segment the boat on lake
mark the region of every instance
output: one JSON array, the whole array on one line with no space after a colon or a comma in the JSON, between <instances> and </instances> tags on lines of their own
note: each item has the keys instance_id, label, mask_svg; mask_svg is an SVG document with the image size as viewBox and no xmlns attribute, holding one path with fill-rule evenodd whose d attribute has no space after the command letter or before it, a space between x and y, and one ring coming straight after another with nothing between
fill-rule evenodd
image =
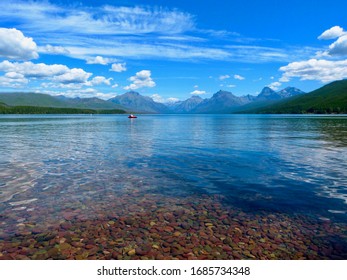
<instances>
[{"instance_id":1,"label":"boat on lake","mask_svg":"<svg viewBox=\"0 0 347 280\"><path fill-rule=\"evenodd\" d=\"M127 117L130 118L136 118L138 117L132 114L131 114Z\"/></svg>"}]
</instances>

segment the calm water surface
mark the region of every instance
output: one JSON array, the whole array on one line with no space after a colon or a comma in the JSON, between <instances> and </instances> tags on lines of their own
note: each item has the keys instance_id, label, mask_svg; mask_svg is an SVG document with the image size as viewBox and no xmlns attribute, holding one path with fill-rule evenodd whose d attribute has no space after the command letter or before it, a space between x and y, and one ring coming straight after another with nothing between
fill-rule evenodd
<instances>
[{"instance_id":1,"label":"calm water surface","mask_svg":"<svg viewBox=\"0 0 347 280\"><path fill-rule=\"evenodd\" d=\"M346 218L347 201L347 117L302 116L206 115L146 115L134 120L129 120L124 116L4 116L0 118L0 160L1 188L0 201L6 205L17 202L16 193L24 193L29 199L39 199L45 205L45 191L50 188L59 188L62 197L66 193L83 197L84 193L81 187L86 184L96 184L95 190L107 188L116 192L133 183L144 185L152 190L169 195L184 195L192 193L223 193L240 206L289 211L300 210L318 212L323 215L335 214L342 219Z\"/></svg>"},{"instance_id":2,"label":"calm water surface","mask_svg":"<svg viewBox=\"0 0 347 280\"><path fill-rule=\"evenodd\" d=\"M16 213L17 223L20 216L30 220L30 213L43 211L47 206L55 210L48 213L51 222L60 218L59 212L69 207L80 207L88 215L88 205L104 205L105 198L133 192L149 193L177 199L199 195L223 195L225 203L249 212L265 211L293 215L304 213L318 220L327 220L347 223L347 116L278 116L256 115L142 115L137 119L130 120L125 116L73 116L17 115L19 116L0 116L0 213ZM7 226L11 221L7 214L2 217Z\"/></svg>"}]
</instances>

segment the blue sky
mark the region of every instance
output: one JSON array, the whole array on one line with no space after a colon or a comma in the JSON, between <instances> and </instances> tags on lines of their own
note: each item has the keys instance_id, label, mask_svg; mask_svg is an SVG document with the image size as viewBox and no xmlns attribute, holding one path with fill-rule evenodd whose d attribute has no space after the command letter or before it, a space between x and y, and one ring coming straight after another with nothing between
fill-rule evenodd
<instances>
[{"instance_id":1,"label":"blue sky","mask_svg":"<svg viewBox=\"0 0 347 280\"><path fill-rule=\"evenodd\" d=\"M347 78L347 4L345 0L316 1L277 1L273 0L233 1L210 0L200 1L162 1L116 1L96 0L78 1L70 0L50 1L46 0L28 1L11 0L0 2L0 91L28 91L75 97L96 97L107 99L132 89L161 102L186 99L193 95L199 95L204 98L209 97L220 89L230 91L239 96L248 94L257 95L263 87L269 86L276 90L291 86L310 91L332 81Z\"/></svg>"}]
</instances>

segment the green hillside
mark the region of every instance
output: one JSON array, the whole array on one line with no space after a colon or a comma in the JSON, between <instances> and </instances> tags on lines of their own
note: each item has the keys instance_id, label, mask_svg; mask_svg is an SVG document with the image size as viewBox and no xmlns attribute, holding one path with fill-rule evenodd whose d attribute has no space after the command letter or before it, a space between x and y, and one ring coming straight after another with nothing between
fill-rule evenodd
<instances>
[{"instance_id":1,"label":"green hillside","mask_svg":"<svg viewBox=\"0 0 347 280\"><path fill-rule=\"evenodd\" d=\"M319 114L329 114L333 113L346 114L347 112L347 80L342 80L333 82L318 89L309 93L298 96L293 97L282 101L277 102L271 105L252 110L247 110L237 112L239 113L252 113L275 114L306 114L310 113Z\"/></svg>"},{"instance_id":2,"label":"green hillside","mask_svg":"<svg viewBox=\"0 0 347 280\"><path fill-rule=\"evenodd\" d=\"M258 101L252 102L242 106L234 108L229 111L231 113L237 113L249 112L254 111L260 108L268 107L269 106L277 103L279 101L272 100L269 100L265 101Z\"/></svg>"},{"instance_id":3,"label":"green hillside","mask_svg":"<svg viewBox=\"0 0 347 280\"><path fill-rule=\"evenodd\" d=\"M37 107L72 108L86 109L103 110L111 110L115 109L122 110L127 110L127 109L117 104L111 102L96 98L70 98L59 96L52 96L47 94L33 93L13 92L11 93L0 93L0 102L4 103L10 106L32 106Z\"/></svg>"},{"instance_id":4,"label":"green hillside","mask_svg":"<svg viewBox=\"0 0 347 280\"><path fill-rule=\"evenodd\" d=\"M8 106L4 103L0 103L0 114L120 114L127 113L123 110L114 109L110 110L97 110L90 109L68 108L45 107L29 106Z\"/></svg>"},{"instance_id":5,"label":"green hillside","mask_svg":"<svg viewBox=\"0 0 347 280\"><path fill-rule=\"evenodd\" d=\"M52 107L61 107L59 108L70 107L68 106L67 106L66 102L60 100L52 96L46 94L32 93L24 93L18 92L20 93L0 93L0 102L2 102L10 106L29 106Z\"/></svg>"}]
</instances>

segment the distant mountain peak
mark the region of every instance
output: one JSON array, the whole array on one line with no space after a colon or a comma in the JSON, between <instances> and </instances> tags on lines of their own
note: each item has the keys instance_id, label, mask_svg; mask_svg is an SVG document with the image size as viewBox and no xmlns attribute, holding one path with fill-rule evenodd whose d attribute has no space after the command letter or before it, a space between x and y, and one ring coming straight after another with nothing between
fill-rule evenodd
<instances>
[{"instance_id":1,"label":"distant mountain peak","mask_svg":"<svg viewBox=\"0 0 347 280\"><path fill-rule=\"evenodd\" d=\"M306 93L297 88L288 86L284 89L278 92L279 95L283 98L285 98L293 96L300 94L302 94Z\"/></svg>"},{"instance_id":2,"label":"distant mountain peak","mask_svg":"<svg viewBox=\"0 0 347 280\"><path fill-rule=\"evenodd\" d=\"M303 94L304 92L294 87L291 87L289 86L277 92L270 88L271 87L265 86L267 87L264 87L260 94L256 97L256 101L276 100L280 100L281 99L291 97L299 94Z\"/></svg>"},{"instance_id":3,"label":"distant mountain peak","mask_svg":"<svg viewBox=\"0 0 347 280\"><path fill-rule=\"evenodd\" d=\"M201 98L201 97L197 95L195 95L191 96L190 98L187 99L190 100L188 99L194 100L192 99L199 100L203 100L203 98Z\"/></svg>"},{"instance_id":4,"label":"distant mountain peak","mask_svg":"<svg viewBox=\"0 0 347 280\"><path fill-rule=\"evenodd\" d=\"M263 94L268 94L266 95L271 94L275 93L275 91L269 87L267 86L263 88L260 94L260 95Z\"/></svg>"},{"instance_id":5,"label":"distant mountain peak","mask_svg":"<svg viewBox=\"0 0 347 280\"><path fill-rule=\"evenodd\" d=\"M220 89L219 91L214 94L223 93L231 93L231 92Z\"/></svg>"},{"instance_id":6,"label":"distant mountain peak","mask_svg":"<svg viewBox=\"0 0 347 280\"><path fill-rule=\"evenodd\" d=\"M129 91L124 94L129 95L133 95L140 96L140 94L138 92L134 91Z\"/></svg>"},{"instance_id":7,"label":"distant mountain peak","mask_svg":"<svg viewBox=\"0 0 347 280\"><path fill-rule=\"evenodd\" d=\"M335 113L343 114L347 112L347 81L335 81L311 92L304 94L300 94L301 90L290 87L279 92L285 93L292 91L297 95L286 100L284 96L282 101L263 106L254 109L242 111L248 113L253 112L267 114L304 114L309 113L320 114Z\"/></svg>"},{"instance_id":8,"label":"distant mountain peak","mask_svg":"<svg viewBox=\"0 0 347 280\"><path fill-rule=\"evenodd\" d=\"M178 102L176 107L174 108L173 108L175 112L182 113L188 113L195 109L197 106L203 102L203 99L199 96L194 95L187 99L188 100Z\"/></svg>"},{"instance_id":9,"label":"distant mountain peak","mask_svg":"<svg viewBox=\"0 0 347 280\"><path fill-rule=\"evenodd\" d=\"M257 101L272 100L276 100L281 99L281 96L276 92L272 89L270 87L266 86L267 87L264 87L260 93L256 98Z\"/></svg>"},{"instance_id":10,"label":"distant mountain peak","mask_svg":"<svg viewBox=\"0 0 347 280\"><path fill-rule=\"evenodd\" d=\"M234 94L228 91L220 90L219 91L215 93L212 97L212 98L216 97L220 97L229 96L234 97Z\"/></svg>"},{"instance_id":11,"label":"distant mountain peak","mask_svg":"<svg viewBox=\"0 0 347 280\"><path fill-rule=\"evenodd\" d=\"M195 108L193 112L198 113L226 113L230 112L231 108L232 108L243 105L249 102L249 101L242 97L235 96L233 93L226 91L220 90L214 94L211 98L202 100L202 102Z\"/></svg>"},{"instance_id":12,"label":"distant mountain peak","mask_svg":"<svg viewBox=\"0 0 347 280\"><path fill-rule=\"evenodd\" d=\"M301 90L295 87L294 87L289 86L285 88L281 91L290 91L294 90L297 91L301 91Z\"/></svg>"},{"instance_id":13,"label":"distant mountain peak","mask_svg":"<svg viewBox=\"0 0 347 280\"><path fill-rule=\"evenodd\" d=\"M190 100L198 102L200 102L204 100L205 99L201 98L202 97L198 95L194 95L190 97L186 100L184 101Z\"/></svg>"},{"instance_id":14,"label":"distant mountain peak","mask_svg":"<svg viewBox=\"0 0 347 280\"><path fill-rule=\"evenodd\" d=\"M148 96L144 96L134 91L130 91L120 95L119 95L115 97L108 100L114 103L122 105L122 106L130 109L135 112L156 113L165 113L169 112L169 110L164 104L156 102L151 98Z\"/></svg>"}]
</instances>

